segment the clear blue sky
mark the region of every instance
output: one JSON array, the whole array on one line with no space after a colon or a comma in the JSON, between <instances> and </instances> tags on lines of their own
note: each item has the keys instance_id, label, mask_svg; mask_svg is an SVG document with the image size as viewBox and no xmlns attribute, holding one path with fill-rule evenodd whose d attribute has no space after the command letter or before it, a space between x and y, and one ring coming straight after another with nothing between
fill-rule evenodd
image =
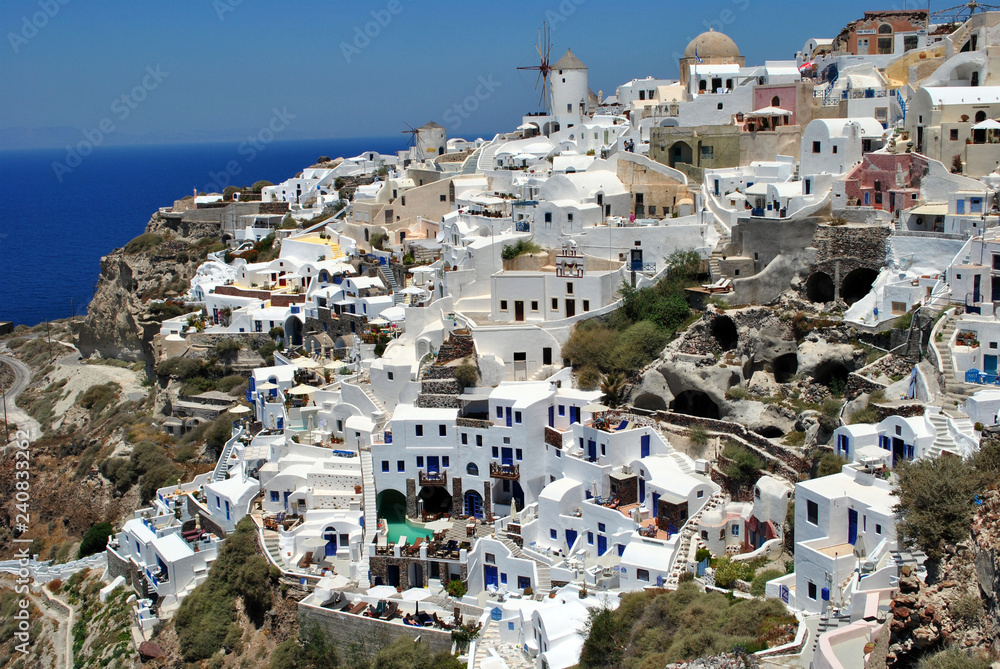
<instances>
[{"instance_id":1,"label":"clear blue sky","mask_svg":"<svg viewBox=\"0 0 1000 669\"><path fill-rule=\"evenodd\" d=\"M389 136L432 119L448 126L446 111L475 93L481 78L500 83L449 135L471 137L517 126L521 113L536 110L535 73L517 72L516 66L534 64L536 33L543 20L552 18L553 61L569 47L589 66L591 89L608 93L635 76L677 77L677 57L690 39L714 24L735 39L749 64L792 57L808 37L834 37L848 21L861 17L864 10L903 8L903 0L790 3L767 0L705 0L696 3L658 2L607 3L596 0L505 1L501 2L394 0L351 2L235 0L171 0L164 2L65 0L0 0L0 147L32 130L21 143L61 145L63 135L100 128L101 121L115 125L107 143L145 141L230 140L268 125L275 108L294 114L281 138ZM377 35L355 43L357 27ZM359 49L345 57L343 43ZM374 24L373 10L387 25ZM147 74L159 67L160 78Z\"/></svg>"}]
</instances>

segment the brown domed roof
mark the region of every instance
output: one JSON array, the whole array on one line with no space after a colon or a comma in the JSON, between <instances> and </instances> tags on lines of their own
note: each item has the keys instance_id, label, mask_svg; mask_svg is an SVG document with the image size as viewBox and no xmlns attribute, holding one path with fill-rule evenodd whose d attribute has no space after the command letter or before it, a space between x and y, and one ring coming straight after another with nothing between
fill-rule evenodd
<instances>
[{"instance_id":1,"label":"brown domed roof","mask_svg":"<svg viewBox=\"0 0 1000 669\"><path fill-rule=\"evenodd\" d=\"M740 58L740 52L735 42L728 36L713 29L694 38L685 49L684 58Z\"/></svg>"}]
</instances>

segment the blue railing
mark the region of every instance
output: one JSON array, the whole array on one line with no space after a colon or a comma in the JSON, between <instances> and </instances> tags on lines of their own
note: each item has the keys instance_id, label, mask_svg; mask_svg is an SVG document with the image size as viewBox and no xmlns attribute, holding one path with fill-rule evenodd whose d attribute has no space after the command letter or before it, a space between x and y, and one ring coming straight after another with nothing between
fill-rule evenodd
<instances>
[{"instance_id":1,"label":"blue railing","mask_svg":"<svg viewBox=\"0 0 1000 669\"><path fill-rule=\"evenodd\" d=\"M762 208L753 208L751 211L752 216L759 217L763 217L765 214L765 210Z\"/></svg>"},{"instance_id":2,"label":"blue railing","mask_svg":"<svg viewBox=\"0 0 1000 669\"><path fill-rule=\"evenodd\" d=\"M640 272L656 272L656 262L649 262L633 261L631 264L631 271Z\"/></svg>"},{"instance_id":3,"label":"blue railing","mask_svg":"<svg viewBox=\"0 0 1000 669\"><path fill-rule=\"evenodd\" d=\"M1000 385L1000 375L994 373L992 374L979 371L978 369L973 368L966 371L965 376L965 382L968 383L990 385Z\"/></svg>"},{"instance_id":4,"label":"blue railing","mask_svg":"<svg viewBox=\"0 0 1000 669\"><path fill-rule=\"evenodd\" d=\"M520 221L515 221L515 228L516 232L530 232L530 222L525 220Z\"/></svg>"}]
</instances>

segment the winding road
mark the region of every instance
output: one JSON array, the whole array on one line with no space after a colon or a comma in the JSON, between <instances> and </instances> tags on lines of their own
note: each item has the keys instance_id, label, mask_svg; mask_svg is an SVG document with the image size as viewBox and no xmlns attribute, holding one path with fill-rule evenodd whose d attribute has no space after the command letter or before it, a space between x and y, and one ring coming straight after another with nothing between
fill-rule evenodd
<instances>
[{"instance_id":1,"label":"winding road","mask_svg":"<svg viewBox=\"0 0 1000 669\"><path fill-rule=\"evenodd\" d=\"M11 427L15 426L28 432L30 440L34 440L41 436L40 426L37 421L15 405L17 396L26 389L31 379L31 371L25 364L15 358L0 354L0 362L7 364L13 370L15 378L11 388L5 393L6 411L7 419Z\"/></svg>"}]
</instances>

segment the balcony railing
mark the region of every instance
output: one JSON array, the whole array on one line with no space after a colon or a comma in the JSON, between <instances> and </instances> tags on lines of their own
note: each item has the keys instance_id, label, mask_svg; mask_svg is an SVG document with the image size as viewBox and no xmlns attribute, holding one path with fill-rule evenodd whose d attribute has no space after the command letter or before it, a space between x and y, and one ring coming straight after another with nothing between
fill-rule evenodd
<instances>
[{"instance_id":1,"label":"balcony railing","mask_svg":"<svg viewBox=\"0 0 1000 669\"><path fill-rule=\"evenodd\" d=\"M418 475L418 481L421 486L447 486L447 472L433 471L426 472L423 470L419 470Z\"/></svg>"},{"instance_id":2,"label":"balcony railing","mask_svg":"<svg viewBox=\"0 0 1000 669\"><path fill-rule=\"evenodd\" d=\"M490 464L490 474L491 478L494 478L510 480L517 480L520 476L520 467L516 464L503 464L494 462Z\"/></svg>"},{"instance_id":3,"label":"balcony railing","mask_svg":"<svg viewBox=\"0 0 1000 669\"><path fill-rule=\"evenodd\" d=\"M656 262L648 262L632 261L631 264L631 271L640 272L650 272L655 273L656 269Z\"/></svg>"}]
</instances>

